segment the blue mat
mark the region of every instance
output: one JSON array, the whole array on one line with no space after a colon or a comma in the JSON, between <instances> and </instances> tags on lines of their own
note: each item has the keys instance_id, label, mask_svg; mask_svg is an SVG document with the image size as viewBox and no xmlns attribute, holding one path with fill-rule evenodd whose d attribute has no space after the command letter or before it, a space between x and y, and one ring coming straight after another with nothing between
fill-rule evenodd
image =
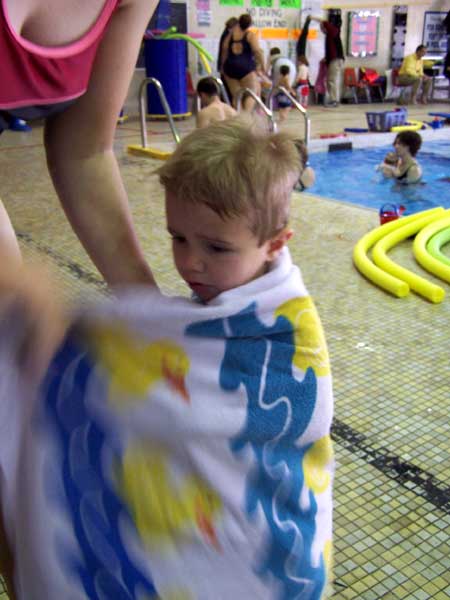
<instances>
[{"instance_id":1,"label":"blue mat","mask_svg":"<svg viewBox=\"0 0 450 600\"><path fill-rule=\"evenodd\" d=\"M431 113L427 113L431 116L440 117L448 119L450 119L450 113L441 113L429 112Z\"/></svg>"}]
</instances>

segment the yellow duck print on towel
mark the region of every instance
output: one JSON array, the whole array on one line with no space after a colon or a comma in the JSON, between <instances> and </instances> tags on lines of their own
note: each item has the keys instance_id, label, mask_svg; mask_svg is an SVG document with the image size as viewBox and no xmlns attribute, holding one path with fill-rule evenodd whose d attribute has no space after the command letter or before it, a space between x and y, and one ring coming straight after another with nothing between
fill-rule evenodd
<instances>
[{"instance_id":1,"label":"yellow duck print on towel","mask_svg":"<svg viewBox=\"0 0 450 600\"><path fill-rule=\"evenodd\" d=\"M308 296L303 297L294 298L279 306L275 312L275 316L283 316L289 320L294 328L295 342L296 349L292 363L305 372L308 367L312 368L317 376L324 376L330 374L330 369L328 353L325 339L320 320L312 299Z\"/></svg>"},{"instance_id":2,"label":"yellow duck print on towel","mask_svg":"<svg viewBox=\"0 0 450 600\"><path fill-rule=\"evenodd\" d=\"M309 448L304 457L303 461L303 465L305 476L305 485L316 494L323 493L331 484L331 463L333 460L333 449L330 437L327 435L314 442L314 444Z\"/></svg>"},{"instance_id":3,"label":"yellow duck print on towel","mask_svg":"<svg viewBox=\"0 0 450 600\"><path fill-rule=\"evenodd\" d=\"M144 544L160 548L184 537L190 537L196 528L208 544L220 550L214 527L213 518L218 516L221 506L221 501L218 495L206 482L195 476L188 476L176 483L171 477L165 455L151 446L136 445L127 450L117 474L117 483L120 494L128 506L137 530Z\"/></svg>"},{"instance_id":4,"label":"yellow duck print on towel","mask_svg":"<svg viewBox=\"0 0 450 600\"><path fill-rule=\"evenodd\" d=\"M90 342L101 365L107 372L110 378L110 387L113 402L122 406L128 406L136 402L138 398L144 399L149 390L158 383L162 381L166 383L188 403L189 396L185 383L185 377L189 370L189 359L183 348L169 340L162 339L154 342L149 342L122 327L99 327L94 329L90 338Z\"/></svg>"}]
</instances>

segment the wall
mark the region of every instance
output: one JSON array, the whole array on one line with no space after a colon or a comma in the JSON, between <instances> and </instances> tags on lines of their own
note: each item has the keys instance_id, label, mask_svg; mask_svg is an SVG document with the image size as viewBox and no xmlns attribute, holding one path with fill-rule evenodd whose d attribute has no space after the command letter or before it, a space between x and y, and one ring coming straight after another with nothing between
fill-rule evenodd
<instances>
[{"instance_id":1,"label":"wall","mask_svg":"<svg viewBox=\"0 0 450 600\"><path fill-rule=\"evenodd\" d=\"M273 9L251 8L252 0L244 0L243 6L223 6L216 0L187 0L188 32L193 35L200 35L199 41L216 59L218 42L226 20L232 16L237 16L248 11L252 12L254 20L268 38L260 41L267 56L270 47L279 46L284 53L293 58L295 54L295 40L292 33L299 30L300 22L300 11L296 9L279 9L280 0L272 0ZM348 11L364 8L380 11L380 21L377 56L364 58L346 57L346 66L364 66L375 69L382 73L390 66L393 13L393 6L399 4L402 0L345 0L341 3L327 3L320 0L303 0L302 22L306 14L322 17L326 15L326 8L342 8L343 25L341 38L346 51ZM408 19L405 52L411 54L422 41L424 14L426 10L446 12L450 9L450 0L406 0L402 4L408 6ZM315 80L318 60L323 56L323 36L315 22L310 29L313 39L308 42L308 57L311 63L311 81ZM189 65L195 84L198 78L206 74L196 51L189 48ZM137 70L127 103L130 113L137 112L136 87L143 74ZM207 12L201 13L201 19L210 24L199 24L199 9ZM279 37L269 37L276 35L278 31Z\"/></svg>"},{"instance_id":2,"label":"wall","mask_svg":"<svg viewBox=\"0 0 450 600\"><path fill-rule=\"evenodd\" d=\"M378 54L373 57L360 58L346 57L346 65L355 67L364 66L377 69L382 72L390 66L392 28L393 18L393 6L400 3L408 6L408 23L405 50L407 54L412 53L422 41L424 12L428 10L445 12L450 9L449 0L407 0L403 2L399 0L345 0L341 3L325 3L318 0L307 0L302 3L305 14L312 14L316 16L325 16L325 8L342 8L343 27L341 36L345 51L347 44L348 11L367 8L380 11L380 22L378 44ZM298 29L300 21L300 12L295 9L279 9L279 0L273 0L274 9L251 9L251 0L245 0L243 7L233 7L221 6L218 0L210 0L211 26L198 26L196 6L199 0L190 0L188 4L188 28L190 32L202 34L212 41L205 43L209 50L213 49L216 57L218 40L223 29L224 22L231 16L237 16L249 10L260 27L278 28L284 36L284 29ZM295 46L293 42L289 43L284 39L262 40L262 46L266 51L276 45L286 49L291 53ZM316 39L311 42L312 46L320 48L319 54L323 55L323 37L315 23L310 27L316 31ZM191 52L191 64L196 61Z\"/></svg>"}]
</instances>

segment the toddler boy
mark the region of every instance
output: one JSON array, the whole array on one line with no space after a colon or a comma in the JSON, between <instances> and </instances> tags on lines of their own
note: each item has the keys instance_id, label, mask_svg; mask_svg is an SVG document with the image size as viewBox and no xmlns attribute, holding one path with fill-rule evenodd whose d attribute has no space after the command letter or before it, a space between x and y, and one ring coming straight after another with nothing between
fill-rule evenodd
<instances>
[{"instance_id":1,"label":"toddler boy","mask_svg":"<svg viewBox=\"0 0 450 600\"><path fill-rule=\"evenodd\" d=\"M10 358L10 343L0 343L0 418L8 433L0 437L3 524L14 564L13 582L17 600L144 598L216 600L293 598L303 595L316 600L323 597L331 553L332 454L330 431L332 412L331 376L326 345L317 311L288 252L290 195L302 169L294 142L286 133L268 133L238 117L188 134L159 172L166 195L166 215L176 268L194 294L194 299L164 297L155 289L135 288L78 318L56 353L39 389L34 388Z\"/></svg>"}]
</instances>

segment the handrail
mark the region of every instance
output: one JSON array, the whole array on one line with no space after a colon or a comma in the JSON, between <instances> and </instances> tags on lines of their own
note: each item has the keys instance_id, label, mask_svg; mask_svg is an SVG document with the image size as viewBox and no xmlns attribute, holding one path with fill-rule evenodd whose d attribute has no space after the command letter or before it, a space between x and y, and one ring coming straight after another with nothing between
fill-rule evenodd
<instances>
[{"instance_id":1,"label":"handrail","mask_svg":"<svg viewBox=\"0 0 450 600\"><path fill-rule=\"evenodd\" d=\"M221 78L217 76L212 76L211 78L216 82L226 103L231 106L231 102L229 97L225 86Z\"/></svg>"},{"instance_id":2,"label":"handrail","mask_svg":"<svg viewBox=\"0 0 450 600\"><path fill-rule=\"evenodd\" d=\"M236 95L236 107L238 112L240 112L241 106L241 99L244 93L249 93L263 111L269 120L270 126L270 131L275 132L277 131L277 127L274 120L273 111L265 105L259 96L249 88L241 88Z\"/></svg>"},{"instance_id":3,"label":"handrail","mask_svg":"<svg viewBox=\"0 0 450 600\"><path fill-rule=\"evenodd\" d=\"M148 77L143 80L139 89L139 111L142 147L147 148L146 112L145 102L147 89L147 84L151 84L154 85L158 93L161 104L168 119L173 136L177 144L180 142L180 136L175 126L170 107L168 103L162 86L159 80L152 77Z\"/></svg>"},{"instance_id":4,"label":"handrail","mask_svg":"<svg viewBox=\"0 0 450 600\"><path fill-rule=\"evenodd\" d=\"M273 114L273 97L275 93L279 91L285 94L289 99L295 107L295 108L301 112L304 118L305 126L305 137L304 142L307 147L310 139L311 122L307 115L307 111L290 93L285 87L281 86L276 86L271 88L267 100L267 105Z\"/></svg>"},{"instance_id":5,"label":"handrail","mask_svg":"<svg viewBox=\"0 0 450 600\"><path fill-rule=\"evenodd\" d=\"M209 78L214 80L216 83L223 98L227 104L231 106L231 103L227 92L224 84L221 78L217 76L208 76ZM197 111L199 112L201 109L201 101L199 96L197 92L196 93L196 99Z\"/></svg>"}]
</instances>

